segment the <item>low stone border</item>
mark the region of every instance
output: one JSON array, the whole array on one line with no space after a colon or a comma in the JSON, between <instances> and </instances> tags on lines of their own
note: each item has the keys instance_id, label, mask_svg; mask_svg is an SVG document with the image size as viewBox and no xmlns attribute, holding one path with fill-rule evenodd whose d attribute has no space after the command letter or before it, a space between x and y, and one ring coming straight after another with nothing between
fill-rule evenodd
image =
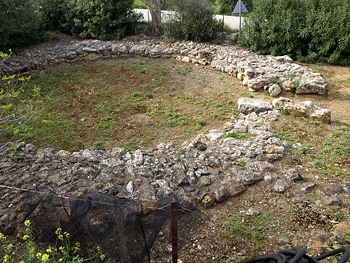
<instances>
[{"instance_id":1,"label":"low stone border","mask_svg":"<svg viewBox=\"0 0 350 263\"><path fill-rule=\"evenodd\" d=\"M312 73L309 68L298 65L288 56L281 56L277 57L266 55L260 55L243 49L237 46L229 45L219 45L207 43L182 42L166 43L150 39L133 41L129 39L121 41L79 40L74 40L67 43L49 43L30 48L18 55L10 57L5 63L0 64L1 74L19 74L28 73L45 69L51 65L55 65L64 62L72 62L80 60L94 60L102 58L115 58L129 56L136 56L154 58L173 58L185 62L203 65L209 65L216 69L229 74L239 79L248 87L250 91L256 91L264 88L270 92L271 96L278 96L280 92L276 91L276 87L269 89L273 84L277 84L280 88L300 94L312 93L324 95L327 91L327 82L318 74Z\"/></svg>"}]
</instances>

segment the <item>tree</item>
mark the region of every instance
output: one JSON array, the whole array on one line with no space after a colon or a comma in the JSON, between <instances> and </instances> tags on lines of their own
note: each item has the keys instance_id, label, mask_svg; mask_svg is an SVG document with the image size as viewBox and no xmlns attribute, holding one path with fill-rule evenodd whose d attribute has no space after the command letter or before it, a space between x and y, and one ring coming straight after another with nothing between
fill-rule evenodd
<instances>
[{"instance_id":1,"label":"tree","mask_svg":"<svg viewBox=\"0 0 350 263\"><path fill-rule=\"evenodd\" d=\"M42 22L41 17L38 11L39 7L36 0L0 0L0 51L6 52L10 48L16 50L28 45L37 43L45 39L45 35L44 26Z\"/></svg>"},{"instance_id":2,"label":"tree","mask_svg":"<svg viewBox=\"0 0 350 263\"><path fill-rule=\"evenodd\" d=\"M193 40L199 42L207 40L212 38L217 24L216 20L214 18L214 9L211 0L173 0L173 5L175 12L171 21L166 24L165 37L166 38L171 41L176 39Z\"/></svg>"},{"instance_id":3,"label":"tree","mask_svg":"<svg viewBox=\"0 0 350 263\"><path fill-rule=\"evenodd\" d=\"M165 6L166 2L166 0L142 0L142 1L148 8L151 14L152 20L152 32L153 36L161 36L163 33L163 29L161 21L161 11L164 6Z\"/></svg>"},{"instance_id":4,"label":"tree","mask_svg":"<svg viewBox=\"0 0 350 263\"><path fill-rule=\"evenodd\" d=\"M5 75L0 77L0 139L0 151L5 150L9 144L15 145L29 133L30 127L28 123L34 114L36 106L41 103L40 92L40 87L35 87L31 90L26 89L30 77L21 77L17 75L13 75L7 76ZM8 58L8 54L0 52L0 74L4 61Z\"/></svg>"},{"instance_id":5,"label":"tree","mask_svg":"<svg viewBox=\"0 0 350 263\"><path fill-rule=\"evenodd\" d=\"M129 35L135 32L135 27L141 15L135 13L132 8L133 0L98 0L94 1L88 0L67 0L68 11L65 18L66 23L64 26L68 31L74 35L77 35L84 38L92 38L104 40L119 39L127 35Z\"/></svg>"}]
</instances>

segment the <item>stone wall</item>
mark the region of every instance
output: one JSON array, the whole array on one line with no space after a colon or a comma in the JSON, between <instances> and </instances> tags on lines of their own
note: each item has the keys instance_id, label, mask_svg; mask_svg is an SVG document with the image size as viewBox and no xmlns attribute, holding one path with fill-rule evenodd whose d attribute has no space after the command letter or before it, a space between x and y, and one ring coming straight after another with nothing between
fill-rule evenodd
<instances>
[{"instance_id":1,"label":"stone wall","mask_svg":"<svg viewBox=\"0 0 350 263\"><path fill-rule=\"evenodd\" d=\"M287 56L281 56L277 57L261 55L245 50L237 46L229 45L218 45L207 43L181 42L176 42L170 44L150 39L140 39L137 37L119 41L77 40L54 43L49 43L30 48L18 55L10 57L3 66L0 66L2 74L26 73L43 70L51 65L55 65L64 62L73 62L79 60L93 60L103 58L114 58L126 56L139 56L153 58L173 58L185 62L199 64L204 66L209 65L216 69L229 74L239 79L248 87L250 91L256 91L265 88L267 91L272 84L277 84L286 90L301 94L311 93L324 95L327 91L327 82L318 74L312 73L309 68L305 67L293 62L293 60ZM272 96L277 96L276 91L272 92Z\"/></svg>"}]
</instances>

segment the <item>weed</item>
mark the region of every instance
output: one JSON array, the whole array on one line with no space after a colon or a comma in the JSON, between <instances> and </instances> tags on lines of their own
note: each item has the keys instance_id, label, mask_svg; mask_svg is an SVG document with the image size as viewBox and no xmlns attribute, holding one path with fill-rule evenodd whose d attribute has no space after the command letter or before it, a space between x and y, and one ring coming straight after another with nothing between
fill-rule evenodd
<instances>
[{"instance_id":1,"label":"weed","mask_svg":"<svg viewBox=\"0 0 350 263\"><path fill-rule=\"evenodd\" d=\"M259 248L260 242L264 237L264 233L265 234L267 230L268 218L261 215L255 217L250 220L252 222L247 222L235 216L230 216L227 221L224 222L222 231L219 232L219 237L223 237L227 236L232 239L232 243L234 243L238 245L243 244L249 244L254 245Z\"/></svg>"},{"instance_id":2,"label":"weed","mask_svg":"<svg viewBox=\"0 0 350 263\"><path fill-rule=\"evenodd\" d=\"M291 114L288 112L290 111L283 109L281 110L280 111L281 114L286 116Z\"/></svg>"},{"instance_id":3,"label":"weed","mask_svg":"<svg viewBox=\"0 0 350 263\"><path fill-rule=\"evenodd\" d=\"M252 136L250 133L243 133L237 132L231 131L233 132L228 132L227 135L227 137L234 138L238 139L247 140Z\"/></svg>"},{"instance_id":4,"label":"weed","mask_svg":"<svg viewBox=\"0 0 350 263\"><path fill-rule=\"evenodd\" d=\"M320 169L325 169L326 168L326 164L323 162L319 161L315 161L313 165L315 168Z\"/></svg>"},{"instance_id":5,"label":"weed","mask_svg":"<svg viewBox=\"0 0 350 263\"><path fill-rule=\"evenodd\" d=\"M192 72L192 68L188 67L184 68L186 69L176 68L176 73L180 75L185 76L190 73Z\"/></svg>"},{"instance_id":6,"label":"weed","mask_svg":"<svg viewBox=\"0 0 350 263\"><path fill-rule=\"evenodd\" d=\"M281 84L279 78L274 77L270 79L270 81L272 84L276 84L280 86L281 86Z\"/></svg>"},{"instance_id":7,"label":"weed","mask_svg":"<svg viewBox=\"0 0 350 263\"><path fill-rule=\"evenodd\" d=\"M145 96L146 98L150 99L154 97L153 94L149 93L146 93Z\"/></svg>"},{"instance_id":8,"label":"weed","mask_svg":"<svg viewBox=\"0 0 350 263\"><path fill-rule=\"evenodd\" d=\"M152 81L154 84L159 85L163 82L162 78L160 77L155 77L157 78L153 78Z\"/></svg>"},{"instance_id":9,"label":"weed","mask_svg":"<svg viewBox=\"0 0 350 263\"><path fill-rule=\"evenodd\" d=\"M160 106L157 102L156 104L152 104L148 106L147 110L147 114L150 116L154 116L155 115L159 112Z\"/></svg>"},{"instance_id":10,"label":"weed","mask_svg":"<svg viewBox=\"0 0 350 263\"><path fill-rule=\"evenodd\" d=\"M206 121L203 119L200 119L196 120L196 122L197 126L202 127L206 125Z\"/></svg>"},{"instance_id":11,"label":"weed","mask_svg":"<svg viewBox=\"0 0 350 263\"><path fill-rule=\"evenodd\" d=\"M141 95L137 92L135 92L131 94L131 97L136 98L141 97Z\"/></svg>"},{"instance_id":12,"label":"weed","mask_svg":"<svg viewBox=\"0 0 350 263\"><path fill-rule=\"evenodd\" d=\"M296 76L294 72L287 72L284 76L285 78L289 78L292 79Z\"/></svg>"},{"instance_id":13,"label":"weed","mask_svg":"<svg viewBox=\"0 0 350 263\"><path fill-rule=\"evenodd\" d=\"M154 92L157 92L155 93L163 91L163 87L159 86L159 87L154 88Z\"/></svg>"},{"instance_id":14,"label":"weed","mask_svg":"<svg viewBox=\"0 0 350 263\"><path fill-rule=\"evenodd\" d=\"M168 125L171 127L177 126L181 125L182 126L187 124L187 118L186 118L180 113L176 112L172 109L168 109L167 114L166 112L166 117Z\"/></svg>"},{"instance_id":15,"label":"weed","mask_svg":"<svg viewBox=\"0 0 350 263\"><path fill-rule=\"evenodd\" d=\"M141 75L142 74L147 74L148 73L148 69L144 67L140 70Z\"/></svg>"}]
</instances>

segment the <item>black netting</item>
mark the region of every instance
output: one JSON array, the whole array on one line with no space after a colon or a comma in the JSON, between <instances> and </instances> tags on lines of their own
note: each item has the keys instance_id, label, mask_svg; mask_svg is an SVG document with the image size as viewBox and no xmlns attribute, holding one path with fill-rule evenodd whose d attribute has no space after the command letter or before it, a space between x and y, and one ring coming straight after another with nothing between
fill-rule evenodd
<instances>
[{"instance_id":1,"label":"black netting","mask_svg":"<svg viewBox=\"0 0 350 263\"><path fill-rule=\"evenodd\" d=\"M170 215L170 204L175 201L178 207L177 214L181 230L184 236L189 228L195 227L195 219L199 219L199 214L193 204L180 199L176 195L160 196L153 200L146 199L136 201L131 199L100 193L88 193L78 197L64 197L46 189L36 189L27 193L22 200L21 210L24 216L22 221L27 219L31 220L34 230L39 241L47 243L58 242L54 231L59 227L70 233L72 241L79 241L82 245L81 253L85 256L91 243L101 246L103 253L109 258L122 263L150 262L150 252L160 231L170 233L169 221Z\"/></svg>"}]
</instances>

